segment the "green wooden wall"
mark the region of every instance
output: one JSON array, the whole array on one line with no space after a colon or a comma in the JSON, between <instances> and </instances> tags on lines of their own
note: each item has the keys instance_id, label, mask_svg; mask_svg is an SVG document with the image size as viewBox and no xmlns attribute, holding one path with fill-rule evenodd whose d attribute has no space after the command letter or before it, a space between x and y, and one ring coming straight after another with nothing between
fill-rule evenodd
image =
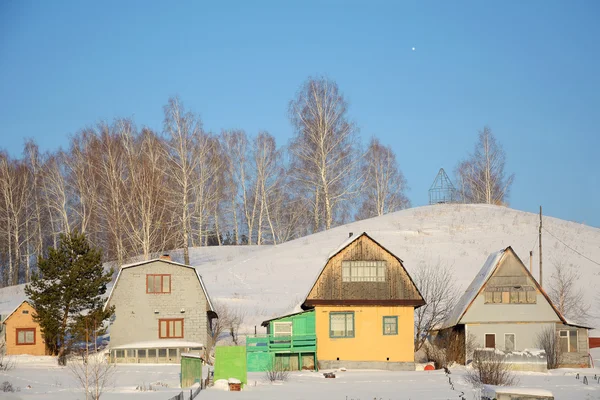
<instances>
[{"instance_id":1,"label":"green wooden wall","mask_svg":"<svg viewBox=\"0 0 600 400\"><path fill-rule=\"evenodd\" d=\"M269 326L269 333L273 334L273 322L287 322L291 321L292 325L293 335L313 335L316 333L315 328L315 316L314 309L306 312L299 314L286 317L270 321Z\"/></svg>"},{"instance_id":2,"label":"green wooden wall","mask_svg":"<svg viewBox=\"0 0 600 400\"><path fill-rule=\"evenodd\" d=\"M181 376L180 374L181 382L180 382L182 388L192 387L195 382L201 382L202 378L202 359L195 357L188 357L184 355L181 358Z\"/></svg>"},{"instance_id":3,"label":"green wooden wall","mask_svg":"<svg viewBox=\"0 0 600 400\"><path fill-rule=\"evenodd\" d=\"M235 378L241 381L245 385L247 382L247 373L246 350L246 346L219 346L215 348L215 357L214 380L223 379Z\"/></svg>"}]
</instances>

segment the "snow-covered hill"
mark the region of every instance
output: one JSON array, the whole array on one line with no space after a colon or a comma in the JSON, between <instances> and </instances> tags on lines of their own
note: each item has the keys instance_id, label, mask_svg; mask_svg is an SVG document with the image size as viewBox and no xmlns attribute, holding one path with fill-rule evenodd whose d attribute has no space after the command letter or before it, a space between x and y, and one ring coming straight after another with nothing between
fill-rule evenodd
<instances>
[{"instance_id":1,"label":"snow-covered hill","mask_svg":"<svg viewBox=\"0 0 600 400\"><path fill-rule=\"evenodd\" d=\"M352 223L275 246L242 246L193 248L190 253L191 264L198 268L213 300L243 311L245 315L245 330L251 331L267 318L287 312L303 300L330 253L348 238L349 233L359 234L364 231L403 260L410 274L422 263L452 265L459 287L464 291L491 253L511 245L525 264L529 266L529 252L533 249L533 275L538 279L539 271L538 246L538 215L498 206L482 205L436 205L409 209L379 217ZM548 286L554 269L554 263L560 261L575 268L579 276L578 285L585 290L587 301L595 306L591 310L598 314L587 323L600 328L600 302L596 297L600 283L600 267L565 246L556 237L578 252L595 261L600 261L600 229L545 216L543 224L547 231L543 233L544 288ZM9 294L16 295L16 287L0 289L0 310L17 299L6 298ZM170 253L175 261L183 262L181 251ZM600 337L600 331L596 330L592 335Z\"/></svg>"}]
</instances>

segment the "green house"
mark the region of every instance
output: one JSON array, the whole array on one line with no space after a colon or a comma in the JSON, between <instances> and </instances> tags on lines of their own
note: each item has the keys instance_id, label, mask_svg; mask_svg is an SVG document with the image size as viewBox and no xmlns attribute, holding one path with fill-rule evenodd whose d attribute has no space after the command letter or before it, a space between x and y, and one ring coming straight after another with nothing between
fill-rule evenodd
<instances>
[{"instance_id":1,"label":"green house","mask_svg":"<svg viewBox=\"0 0 600 400\"><path fill-rule=\"evenodd\" d=\"M247 367L249 372L259 372L273 369L280 370L300 370L304 369L313 370L317 369L315 321L314 309L280 317L262 322L262 326L267 327L267 334L261 335L248 336L246 341Z\"/></svg>"}]
</instances>

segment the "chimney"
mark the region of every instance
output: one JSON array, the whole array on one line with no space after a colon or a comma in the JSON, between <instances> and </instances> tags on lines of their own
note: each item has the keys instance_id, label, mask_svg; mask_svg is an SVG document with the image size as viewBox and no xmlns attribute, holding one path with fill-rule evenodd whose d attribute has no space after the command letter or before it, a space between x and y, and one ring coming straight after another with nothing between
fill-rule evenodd
<instances>
[{"instance_id":1,"label":"chimney","mask_svg":"<svg viewBox=\"0 0 600 400\"><path fill-rule=\"evenodd\" d=\"M166 254L162 254L159 258L159 259L169 261L171 261L171 258L169 254L165 253Z\"/></svg>"},{"instance_id":2,"label":"chimney","mask_svg":"<svg viewBox=\"0 0 600 400\"><path fill-rule=\"evenodd\" d=\"M349 237L348 235L349 238L353 236L353 232L349 232Z\"/></svg>"}]
</instances>

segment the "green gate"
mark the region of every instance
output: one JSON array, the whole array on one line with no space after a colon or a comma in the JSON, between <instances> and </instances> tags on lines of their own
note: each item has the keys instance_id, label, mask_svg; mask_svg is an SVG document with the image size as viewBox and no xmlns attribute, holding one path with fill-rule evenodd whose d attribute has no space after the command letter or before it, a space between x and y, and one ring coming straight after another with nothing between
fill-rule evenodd
<instances>
[{"instance_id":1,"label":"green gate","mask_svg":"<svg viewBox=\"0 0 600 400\"><path fill-rule=\"evenodd\" d=\"M181 364L180 382L181 388L185 388L193 386L195 382L201 383L202 379L202 360L199 355L185 354L181 354Z\"/></svg>"}]
</instances>

